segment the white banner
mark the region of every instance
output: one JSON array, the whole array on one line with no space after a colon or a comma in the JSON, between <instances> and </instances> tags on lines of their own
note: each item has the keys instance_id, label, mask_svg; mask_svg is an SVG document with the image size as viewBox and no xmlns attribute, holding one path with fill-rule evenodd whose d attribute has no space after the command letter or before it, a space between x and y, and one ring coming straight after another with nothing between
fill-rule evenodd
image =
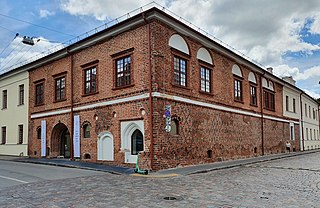
<instances>
[{"instance_id":1,"label":"white banner","mask_svg":"<svg viewBox=\"0 0 320 208\"><path fill-rule=\"evenodd\" d=\"M41 123L41 156L45 157L46 155L46 120L42 120Z\"/></svg>"},{"instance_id":2,"label":"white banner","mask_svg":"<svg viewBox=\"0 0 320 208\"><path fill-rule=\"evenodd\" d=\"M73 140L74 154L74 158L80 158L80 117L79 115L75 115L74 118L74 129Z\"/></svg>"}]
</instances>

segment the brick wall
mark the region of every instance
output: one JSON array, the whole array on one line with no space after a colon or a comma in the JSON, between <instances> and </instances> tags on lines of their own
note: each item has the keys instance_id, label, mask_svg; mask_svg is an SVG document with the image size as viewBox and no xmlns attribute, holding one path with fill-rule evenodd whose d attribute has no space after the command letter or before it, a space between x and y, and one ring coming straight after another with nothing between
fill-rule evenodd
<instances>
[{"instance_id":1,"label":"brick wall","mask_svg":"<svg viewBox=\"0 0 320 208\"><path fill-rule=\"evenodd\" d=\"M151 21L150 28L151 60L148 47L148 24L130 30L72 55L38 68L30 72L30 115L38 113L70 108L72 95L74 107L78 107L131 96L149 92L149 71L151 71L152 87L153 91L218 105L227 107L237 110L259 114L261 112L260 93L261 74L256 73L258 106L250 106L249 84L248 77L251 69L212 49L208 49L214 62L212 81L212 94L207 94L200 92L200 64L196 56L198 49L205 46L189 37L183 36L187 43L191 54L188 59L188 83L186 88L176 87L173 83L173 51L168 45L169 38L177 31L157 21ZM121 142L120 121L143 119L145 132L144 144L145 150L140 157L141 168L151 169L155 170L183 165L188 165L262 155L262 127L261 118L203 107L190 103L186 103L154 97L152 102L153 110L153 130L150 129L150 115L151 111L148 99L89 109L73 112L80 115L82 126L85 122L91 125L91 138L81 138L81 155L90 154L91 158L86 161L97 162L97 141L99 133L106 131L112 132L114 138L114 162L107 162L117 165L124 165L124 153L120 150ZM285 148L283 142L289 139L289 124L272 120L265 119L263 124L264 132L264 150L266 154L282 152ZM51 144L51 135L53 127L60 122L65 124L70 131L72 126L70 113L31 120L29 150L32 156L40 156L40 140L35 139L36 131L42 119L47 119L47 143ZM123 88L115 88L114 60L117 54L129 49L132 54L132 86ZM84 77L83 70L91 64L95 64L97 68L98 80L98 92L88 96L84 95ZM179 121L179 135L170 135L164 131L164 124L163 113L165 104L171 104L173 116ZM60 102L54 102L54 75L66 72L67 88L67 100ZM243 78L243 102L234 101L234 92L232 68L233 64L238 64L242 70ZM274 83L275 93L275 111L262 110L265 114L282 118L282 86ZM45 79L45 105L35 107L34 94L35 87L34 82L41 79ZM154 146L153 167L151 167L150 149L151 143L150 132L153 136ZM73 62L73 76L71 77L71 58ZM299 128L295 126L295 134L299 136ZM71 96L71 78L73 81L73 93ZM208 157L208 150L212 151L212 157ZM141 109L146 111L145 115L141 116ZM94 120L97 114L99 120ZM38 152L34 155L34 151Z\"/></svg>"}]
</instances>

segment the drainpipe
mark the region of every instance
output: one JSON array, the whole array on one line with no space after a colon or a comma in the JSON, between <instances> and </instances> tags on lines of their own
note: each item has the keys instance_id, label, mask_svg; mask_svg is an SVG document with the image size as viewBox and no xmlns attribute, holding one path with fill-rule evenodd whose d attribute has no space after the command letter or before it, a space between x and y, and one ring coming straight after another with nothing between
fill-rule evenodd
<instances>
[{"instance_id":1,"label":"drainpipe","mask_svg":"<svg viewBox=\"0 0 320 208\"><path fill-rule=\"evenodd\" d=\"M261 141L262 155L264 155L264 127L263 120L264 122L263 114L264 116L263 111L263 105L264 107L263 101L263 97L262 82L263 76L265 75L265 71L260 78L260 96L261 112Z\"/></svg>"},{"instance_id":2,"label":"drainpipe","mask_svg":"<svg viewBox=\"0 0 320 208\"><path fill-rule=\"evenodd\" d=\"M302 111L303 113L302 100L302 93L300 93L300 117L301 115L300 124L301 124L300 127L301 137L300 142L300 146L301 144L300 150L304 151L304 135L303 120L303 115Z\"/></svg>"},{"instance_id":3,"label":"drainpipe","mask_svg":"<svg viewBox=\"0 0 320 208\"><path fill-rule=\"evenodd\" d=\"M150 139L150 162L151 170L152 170L154 165L153 160L154 154L154 150L153 131L153 107L152 100L153 102L152 95L152 75L151 58L152 58L151 53L151 39L150 41L151 36L150 27L150 23L146 20L145 15L146 14L142 13L143 18L146 24L148 24L148 46L148 50L149 56L148 60L149 70L149 105L150 113L149 117L150 123L149 127L150 131L149 135Z\"/></svg>"},{"instance_id":4,"label":"drainpipe","mask_svg":"<svg viewBox=\"0 0 320 208\"><path fill-rule=\"evenodd\" d=\"M74 158L73 151L74 153L73 144L74 126L74 120L73 103L73 71L74 65L73 54L69 52L68 47L67 49L67 53L70 57L70 79L71 77L70 86L71 84L70 91L71 96L70 101L71 108L70 115L71 124L70 137L70 159L73 160L74 160Z\"/></svg>"}]
</instances>

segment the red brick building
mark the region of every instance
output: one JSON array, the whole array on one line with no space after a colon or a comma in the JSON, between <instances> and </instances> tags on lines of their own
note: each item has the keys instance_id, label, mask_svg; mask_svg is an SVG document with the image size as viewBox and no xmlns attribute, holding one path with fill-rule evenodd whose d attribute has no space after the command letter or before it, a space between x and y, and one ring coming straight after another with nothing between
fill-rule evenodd
<instances>
[{"instance_id":1,"label":"red brick building","mask_svg":"<svg viewBox=\"0 0 320 208\"><path fill-rule=\"evenodd\" d=\"M290 139L290 122L295 123L294 134L299 138L299 121L283 117L283 81L264 69L247 60L179 21L157 8L152 8L52 54L22 67L29 69L30 85L29 114L30 118L29 133L29 156L34 157L78 157L83 161L100 162L117 165L131 165L136 162L137 153L140 152L140 165L144 168L156 170L184 165L204 163L284 152L286 141ZM295 140L294 147L299 150L299 141Z\"/></svg>"}]
</instances>

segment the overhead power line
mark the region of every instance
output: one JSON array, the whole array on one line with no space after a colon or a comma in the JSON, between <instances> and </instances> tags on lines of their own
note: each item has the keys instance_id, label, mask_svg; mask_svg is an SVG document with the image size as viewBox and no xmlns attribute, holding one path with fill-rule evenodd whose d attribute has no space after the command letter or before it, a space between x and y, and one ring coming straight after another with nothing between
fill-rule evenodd
<instances>
[{"instance_id":1,"label":"overhead power line","mask_svg":"<svg viewBox=\"0 0 320 208\"><path fill-rule=\"evenodd\" d=\"M1 51L0 56L2 55L2 54L10 45L15 39L15 38L19 36L19 32L18 34L17 32L15 36L10 43ZM0 25L0 27L1 27L1 26Z\"/></svg>"},{"instance_id":2,"label":"overhead power line","mask_svg":"<svg viewBox=\"0 0 320 208\"><path fill-rule=\"evenodd\" d=\"M0 13L0 17L1 16L11 19L22 22L35 26L41 28L45 29L58 33L74 37L76 37L76 36L69 34L59 31L43 26L39 25L23 20L8 16Z\"/></svg>"}]
</instances>

